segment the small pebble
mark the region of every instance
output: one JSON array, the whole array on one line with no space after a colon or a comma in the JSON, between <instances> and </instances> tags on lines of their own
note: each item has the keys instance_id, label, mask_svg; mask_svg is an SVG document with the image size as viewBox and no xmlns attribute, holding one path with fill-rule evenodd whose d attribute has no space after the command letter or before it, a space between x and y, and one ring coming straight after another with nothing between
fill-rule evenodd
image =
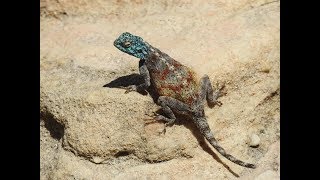
<instances>
[{"instance_id":1,"label":"small pebble","mask_svg":"<svg viewBox=\"0 0 320 180\"><path fill-rule=\"evenodd\" d=\"M258 147L260 142L260 139L258 135L254 134L252 134L250 138L250 144L248 144L252 147Z\"/></svg>"}]
</instances>

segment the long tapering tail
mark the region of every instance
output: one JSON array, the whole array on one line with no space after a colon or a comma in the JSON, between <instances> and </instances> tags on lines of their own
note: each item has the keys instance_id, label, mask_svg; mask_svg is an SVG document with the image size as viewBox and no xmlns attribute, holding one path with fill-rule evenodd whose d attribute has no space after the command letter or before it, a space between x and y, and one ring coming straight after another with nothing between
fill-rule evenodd
<instances>
[{"instance_id":1,"label":"long tapering tail","mask_svg":"<svg viewBox=\"0 0 320 180\"><path fill-rule=\"evenodd\" d=\"M219 145L217 141L214 137L212 132L208 124L206 119L201 117L202 118L193 118L194 122L200 131L201 133L209 142L220 154L229 160L241 166L249 168L256 168L256 166L254 164L246 163L242 161L237 159L231 155L226 153L224 149Z\"/></svg>"}]
</instances>

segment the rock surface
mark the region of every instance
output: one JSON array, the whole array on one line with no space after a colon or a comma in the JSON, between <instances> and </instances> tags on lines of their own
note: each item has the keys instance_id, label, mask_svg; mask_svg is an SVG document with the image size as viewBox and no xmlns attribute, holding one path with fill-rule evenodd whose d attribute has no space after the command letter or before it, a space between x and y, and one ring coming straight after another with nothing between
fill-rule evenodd
<instances>
[{"instance_id":1,"label":"rock surface","mask_svg":"<svg viewBox=\"0 0 320 180\"><path fill-rule=\"evenodd\" d=\"M280 151L279 143L280 139L280 35L279 1L256 0L216 1L205 0L197 1L142 1L138 0L124 1L98 1L94 0L64 1L42 0L40 4L41 13L40 70L41 77L40 96L40 151L41 155L40 170L40 179L237 179L279 179ZM132 84L142 80L138 75L138 59L125 54L113 47L113 42L121 33L126 31L141 36L148 42L182 63L193 68L200 76L207 73L213 83L225 83L228 94L220 99L223 103L222 107L205 108L207 120L217 139L227 152L244 161L257 164L258 168L253 170L241 167L230 162L215 151L201 136L193 124L181 117L172 127L168 127L165 135L160 133L163 127L162 123L145 124L153 112L159 109L150 96L133 92L126 94L118 86ZM260 139L259 146L253 149L247 141L251 134L256 134Z\"/></svg>"}]
</instances>

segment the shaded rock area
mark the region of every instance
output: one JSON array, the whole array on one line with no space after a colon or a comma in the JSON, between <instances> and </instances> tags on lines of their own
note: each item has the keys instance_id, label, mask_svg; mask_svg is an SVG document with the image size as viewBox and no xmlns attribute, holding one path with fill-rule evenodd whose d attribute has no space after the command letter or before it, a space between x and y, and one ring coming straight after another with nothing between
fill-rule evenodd
<instances>
[{"instance_id":1,"label":"shaded rock area","mask_svg":"<svg viewBox=\"0 0 320 180\"><path fill-rule=\"evenodd\" d=\"M40 76L40 175L41 179L257 179L280 179L280 5L280 1L255 0L211 1L207 0L193 1L163 0L159 1L123 0L100 1L96 0L63 1L41 0L40 5ZM224 105L210 109L206 106L205 111L208 122L217 140L227 152L244 161L256 164L257 169L247 169L232 163L222 156L206 142L192 123L185 117L180 116L174 125L166 128L166 134L161 134L163 123L147 123L152 113L160 109L149 94L133 92L127 94L119 87L140 83L142 79L138 74L138 59L121 52L113 46L113 42L122 32L130 32L141 37L148 42L182 63L194 69L200 76L207 74L213 83L225 83L227 94L220 99ZM253 133L255 137L255 145L251 146Z\"/></svg>"}]
</instances>

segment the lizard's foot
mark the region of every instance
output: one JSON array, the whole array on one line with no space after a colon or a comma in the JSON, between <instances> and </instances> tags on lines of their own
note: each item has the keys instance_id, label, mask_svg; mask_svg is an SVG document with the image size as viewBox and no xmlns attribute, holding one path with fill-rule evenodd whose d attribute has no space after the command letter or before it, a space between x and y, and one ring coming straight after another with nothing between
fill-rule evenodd
<instances>
[{"instance_id":1,"label":"lizard's foot","mask_svg":"<svg viewBox=\"0 0 320 180\"><path fill-rule=\"evenodd\" d=\"M156 121L165 121L163 131L161 133L165 134L166 132L166 127L168 126L172 126L175 121L175 119L171 119L163 116L164 115L160 115L158 114L155 118Z\"/></svg>"},{"instance_id":2,"label":"lizard's foot","mask_svg":"<svg viewBox=\"0 0 320 180\"><path fill-rule=\"evenodd\" d=\"M144 124L145 126L150 124L159 123L160 120L158 120L158 116L161 116L157 113L155 112L154 111L152 115L147 114L145 114L151 118L147 118L143 119L146 120ZM159 134L159 135L163 133L164 135L166 131L166 126L164 123L164 127L163 129Z\"/></svg>"},{"instance_id":3,"label":"lizard's foot","mask_svg":"<svg viewBox=\"0 0 320 180\"><path fill-rule=\"evenodd\" d=\"M119 88L127 90L125 92L125 94L126 94L133 91L137 91L137 86L135 85L132 85L125 87L122 86Z\"/></svg>"},{"instance_id":4,"label":"lizard's foot","mask_svg":"<svg viewBox=\"0 0 320 180\"><path fill-rule=\"evenodd\" d=\"M210 108L214 107L216 105L220 107L223 103L221 101L217 100L218 98L223 96L227 94L226 90L225 89L225 84L223 83L222 85L218 83L217 83L215 87L216 87L216 89L214 93L213 94L213 99L212 101L208 101L208 104Z\"/></svg>"},{"instance_id":5,"label":"lizard's foot","mask_svg":"<svg viewBox=\"0 0 320 180\"><path fill-rule=\"evenodd\" d=\"M216 105L220 107L220 105L221 107L223 103L221 101L215 100L214 102L210 102L209 100L208 105L211 109L212 108Z\"/></svg>"},{"instance_id":6,"label":"lizard's foot","mask_svg":"<svg viewBox=\"0 0 320 180\"><path fill-rule=\"evenodd\" d=\"M216 82L216 86L212 86L212 85L208 76L209 75L205 75L201 78L200 83L200 92L199 90L200 98L200 103L201 105L202 101L206 99L208 104L210 108L212 108L216 105L220 106L223 104L217 99L220 97L226 95L225 87L225 83L221 83L223 84L221 85L217 83Z\"/></svg>"},{"instance_id":7,"label":"lizard's foot","mask_svg":"<svg viewBox=\"0 0 320 180\"><path fill-rule=\"evenodd\" d=\"M153 115L146 115L152 117L148 119L144 119L149 121L145 122L145 126L146 125L159 122L160 121L165 121L163 130L162 130L160 134L163 134L161 133L165 134L166 132L166 127L169 126L173 125L173 124L175 121L175 119L171 119L159 114L155 112L153 112Z\"/></svg>"},{"instance_id":8,"label":"lizard's foot","mask_svg":"<svg viewBox=\"0 0 320 180\"><path fill-rule=\"evenodd\" d=\"M214 94L215 94L216 98L222 97L223 96L227 94L225 87L225 83L222 84L216 83L216 89L217 89Z\"/></svg>"},{"instance_id":9,"label":"lizard's foot","mask_svg":"<svg viewBox=\"0 0 320 180\"><path fill-rule=\"evenodd\" d=\"M160 122L156 120L156 117L159 115L156 113L154 111L152 115L146 114L144 114L148 116L151 118L144 118L145 121L146 119L145 124L146 125L155 123L159 123Z\"/></svg>"}]
</instances>

